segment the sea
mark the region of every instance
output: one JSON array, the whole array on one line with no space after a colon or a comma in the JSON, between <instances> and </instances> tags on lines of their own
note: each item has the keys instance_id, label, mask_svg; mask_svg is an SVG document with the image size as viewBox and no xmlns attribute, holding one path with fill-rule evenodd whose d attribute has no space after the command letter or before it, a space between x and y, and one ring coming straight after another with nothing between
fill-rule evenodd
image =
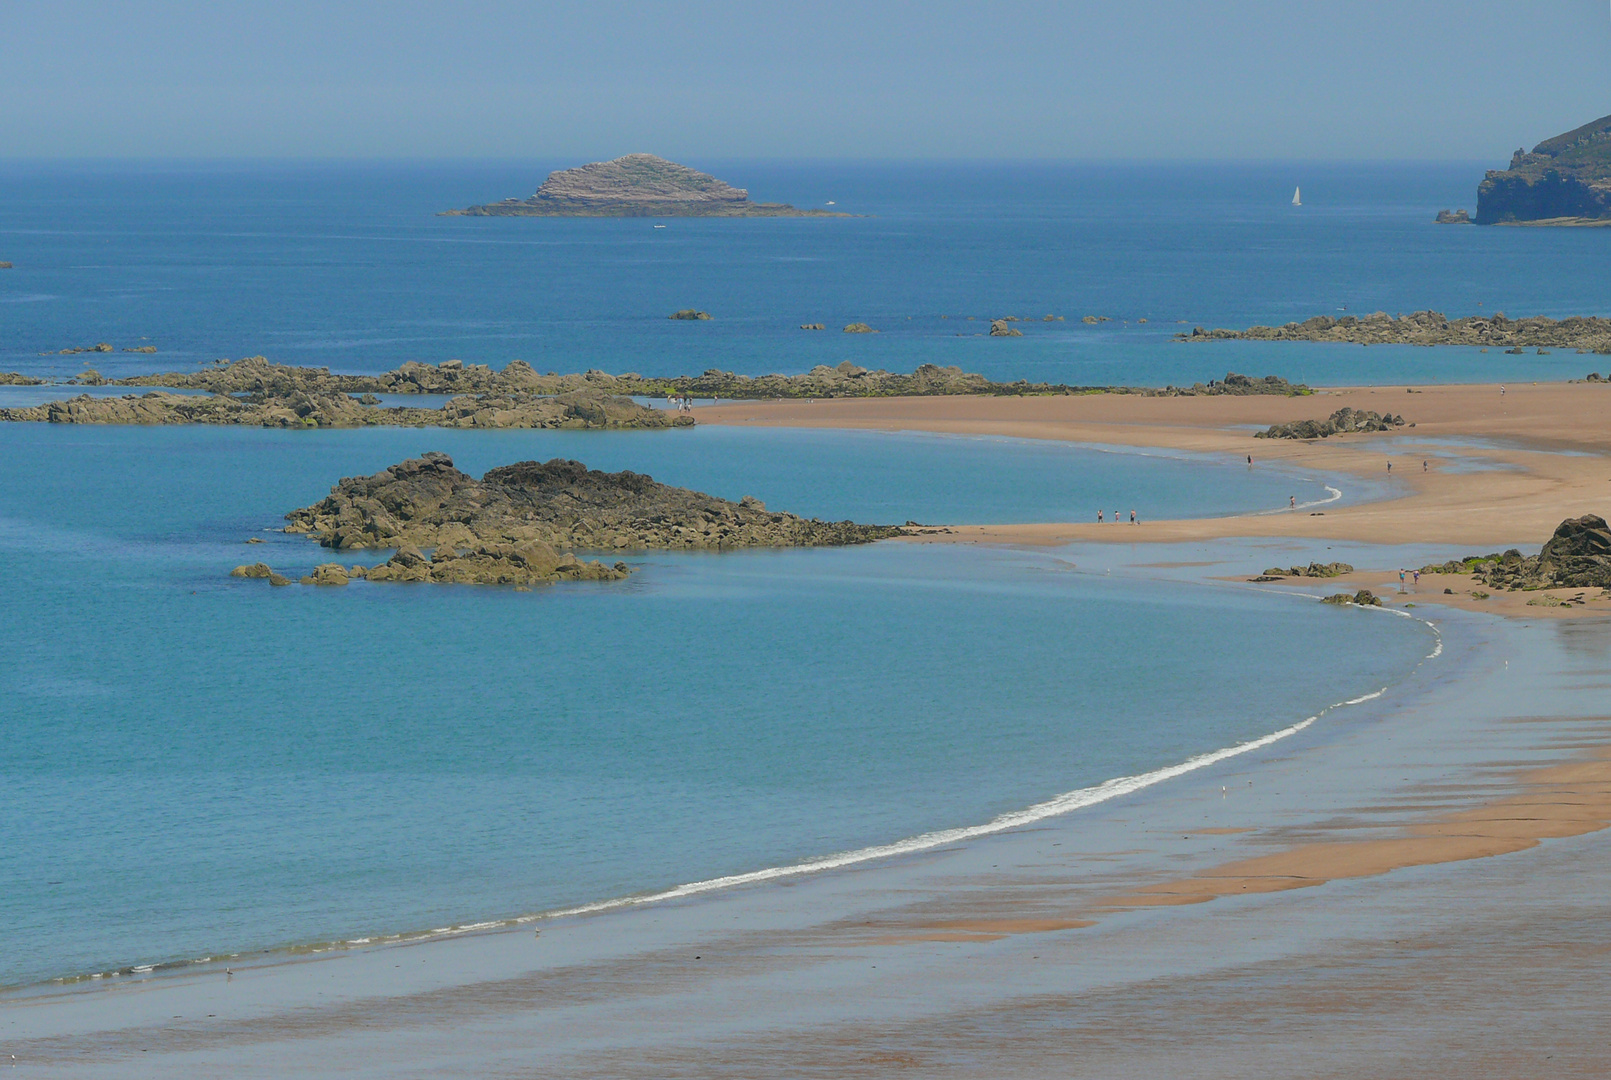
<instances>
[{"instance_id":1,"label":"sea","mask_svg":"<svg viewBox=\"0 0 1611 1080\"><path fill-rule=\"evenodd\" d=\"M1337 705L1391 688L1438 646L1431 627L1203 581L1118 575L1092 554L943 544L632 556L629 580L534 589L372 586L274 589L228 570L262 560L293 576L330 557L308 539L279 532L285 512L320 499L336 481L437 449L471 473L519 460L565 457L826 519L936 523L1089 520L1098 508L1157 518L1230 514L1385 498L1392 486L1197 455L1007 439L703 426L667 432L284 431L6 425L0 434L0 985L17 989L393 940L870 859L1015 824L1165 778L1169 770L1314 722L1340 723ZM1174 341L1179 331L1375 311L1604 315L1602 231L1433 226L1437 209L1472 204L1479 168L1457 164L929 164L697 162L764 199L843 210L850 218L661 221L445 218L438 211L528 193L560 161L492 163L0 163L0 331L0 369L53 378L183 370L242 355L370 373L407 361L528 362L545 371L792 373L844 361L892 370L951 363L1002 380L1183 386L1237 372L1322 384L1575 378L1604 358L1417 348ZM74 391L0 387L0 405ZM1011 315L1024 337L988 338L988 320ZM686 306L711 312L708 322L667 320Z\"/></svg>"}]
</instances>

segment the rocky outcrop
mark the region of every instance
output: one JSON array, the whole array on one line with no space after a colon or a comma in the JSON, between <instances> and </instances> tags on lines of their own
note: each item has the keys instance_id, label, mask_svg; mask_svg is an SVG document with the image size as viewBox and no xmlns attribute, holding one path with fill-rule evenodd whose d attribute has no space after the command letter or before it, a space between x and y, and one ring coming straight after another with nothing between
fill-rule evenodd
<instances>
[{"instance_id":1,"label":"rocky outcrop","mask_svg":"<svg viewBox=\"0 0 1611 1080\"><path fill-rule=\"evenodd\" d=\"M46 381L13 372L0 372L0 385L11 385L20 386L43 385Z\"/></svg>"},{"instance_id":2,"label":"rocky outcrop","mask_svg":"<svg viewBox=\"0 0 1611 1080\"><path fill-rule=\"evenodd\" d=\"M293 428L393 426L495 429L528 428L665 428L693 426L693 416L650 409L624 397L593 390L574 391L549 397L529 394L489 394L455 397L439 408L383 407L336 392L294 390L283 392L258 391L239 396L219 393L203 396L157 392L113 398L85 395L32 407L0 408L0 421L126 425L214 424Z\"/></svg>"},{"instance_id":3,"label":"rocky outcrop","mask_svg":"<svg viewBox=\"0 0 1611 1080\"><path fill-rule=\"evenodd\" d=\"M1176 339L1196 342L1229 340L1292 341L1324 341L1362 344L1457 345L1492 347L1573 348L1592 352L1611 353L1611 319L1596 317L1572 317L1560 320L1540 316L1516 320L1499 313L1451 320L1439 312L1427 310L1395 317L1379 312L1365 316L1320 316L1278 327L1256 326L1243 330L1196 328L1188 334L1176 334Z\"/></svg>"},{"instance_id":4,"label":"rocky outcrop","mask_svg":"<svg viewBox=\"0 0 1611 1080\"><path fill-rule=\"evenodd\" d=\"M325 546L341 550L390 547L474 552L535 541L560 550L722 549L748 547L828 546L864 543L900 534L900 527L824 521L769 511L761 501L748 497L737 503L658 483L650 477L630 472L603 473L573 461L523 462L491 470L478 480L457 470L447 455L433 453L403 462L372 476L343 479L322 502L287 514L287 532L310 534Z\"/></svg>"},{"instance_id":5,"label":"rocky outcrop","mask_svg":"<svg viewBox=\"0 0 1611 1080\"><path fill-rule=\"evenodd\" d=\"M639 153L551 173L532 197L448 211L447 215L490 216L646 217L746 217L851 216L840 212L797 208L785 203L751 203L746 192L710 175L650 154Z\"/></svg>"},{"instance_id":6,"label":"rocky outcrop","mask_svg":"<svg viewBox=\"0 0 1611 1080\"><path fill-rule=\"evenodd\" d=\"M843 328L843 333L867 334L879 332L868 324L861 322L852 322Z\"/></svg>"},{"instance_id":7,"label":"rocky outcrop","mask_svg":"<svg viewBox=\"0 0 1611 1080\"><path fill-rule=\"evenodd\" d=\"M1337 434L1390 431L1406 423L1402 415L1384 414L1345 407L1338 410L1325 420L1306 420L1272 425L1266 430L1255 434L1254 438L1280 438L1305 440L1323 438Z\"/></svg>"},{"instance_id":8,"label":"rocky outcrop","mask_svg":"<svg viewBox=\"0 0 1611 1080\"><path fill-rule=\"evenodd\" d=\"M708 312L692 309L682 309L668 316L669 320L684 321L707 321L713 318Z\"/></svg>"},{"instance_id":9,"label":"rocky outcrop","mask_svg":"<svg viewBox=\"0 0 1611 1080\"><path fill-rule=\"evenodd\" d=\"M1008 321L1003 319L992 320L989 333L990 337L1023 337L1022 331L1009 325Z\"/></svg>"},{"instance_id":10,"label":"rocky outcrop","mask_svg":"<svg viewBox=\"0 0 1611 1080\"><path fill-rule=\"evenodd\" d=\"M1444 224L1473 224L1466 209L1462 208L1452 212L1446 209L1439 211L1435 218L1435 223Z\"/></svg>"},{"instance_id":11,"label":"rocky outcrop","mask_svg":"<svg viewBox=\"0 0 1611 1080\"><path fill-rule=\"evenodd\" d=\"M1527 590L1545 588L1611 588L1611 529L1604 518L1590 514L1562 522L1537 556L1525 556L1517 549L1486 555L1477 555L1423 567L1420 573L1469 574L1490 587Z\"/></svg>"},{"instance_id":12,"label":"rocky outcrop","mask_svg":"<svg viewBox=\"0 0 1611 1080\"><path fill-rule=\"evenodd\" d=\"M1363 607L1376 606L1382 606L1382 601L1369 590L1362 589L1353 594L1342 593L1330 595L1321 599L1322 603L1337 605L1355 605Z\"/></svg>"},{"instance_id":13,"label":"rocky outcrop","mask_svg":"<svg viewBox=\"0 0 1611 1080\"><path fill-rule=\"evenodd\" d=\"M1579 128L1539 143L1530 154L1518 148L1506 169L1488 171L1478 187L1476 224L1588 224L1611 223L1611 116L1605 116Z\"/></svg>"}]
</instances>

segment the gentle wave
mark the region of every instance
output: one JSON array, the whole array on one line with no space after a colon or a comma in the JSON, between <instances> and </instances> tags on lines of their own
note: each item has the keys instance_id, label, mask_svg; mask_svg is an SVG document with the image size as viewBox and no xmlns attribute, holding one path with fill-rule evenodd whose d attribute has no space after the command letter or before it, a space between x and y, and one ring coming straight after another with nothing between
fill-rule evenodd
<instances>
[{"instance_id":1,"label":"gentle wave","mask_svg":"<svg viewBox=\"0 0 1611 1080\"><path fill-rule=\"evenodd\" d=\"M233 960L258 960L276 955L313 955L373 945L414 943L577 915L597 913L678 899L729 888L833 870L868 861L921 852L1010 830L1121 797L1273 744L1305 730L1336 709L1362 704L1382 697L1390 687L1385 686L1370 693L1336 703L1299 722L1257 738L1205 753L1146 773L1109 779L1093 786L1077 789L976 825L933 831L888 844L875 845L786 865L688 883L657 892L611 899L552 911L409 932L371 936L266 951L250 957L237 953L129 967L86 975L60 977L49 981L60 986L117 976L144 975ZM1434 622L1401 611L1367 608L1421 621L1434 635L1434 648L1420 663L1439 657L1443 651L1442 634Z\"/></svg>"}]
</instances>

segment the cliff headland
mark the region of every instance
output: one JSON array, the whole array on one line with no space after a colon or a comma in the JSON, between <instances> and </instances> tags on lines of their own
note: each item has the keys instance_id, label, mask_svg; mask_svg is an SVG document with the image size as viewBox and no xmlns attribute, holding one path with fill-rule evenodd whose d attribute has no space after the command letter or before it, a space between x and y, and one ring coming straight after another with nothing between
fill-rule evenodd
<instances>
[{"instance_id":1,"label":"cliff headland","mask_svg":"<svg viewBox=\"0 0 1611 1080\"><path fill-rule=\"evenodd\" d=\"M1611 115L1539 143L1530 154L1519 148L1506 169L1488 171L1478 187L1476 224L1555 225L1611 225Z\"/></svg>"},{"instance_id":2,"label":"cliff headland","mask_svg":"<svg viewBox=\"0 0 1611 1080\"><path fill-rule=\"evenodd\" d=\"M640 153L551 173L533 196L443 212L448 216L667 217L851 217L835 211L797 208L786 203L753 203L745 191L715 177L650 154Z\"/></svg>"},{"instance_id":3,"label":"cliff headland","mask_svg":"<svg viewBox=\"0 0 1611 1080\"><path fill-rule=\"evenodd\" d=\"M1502 313L1451 320L1439 312L1427 310L1395 317L1381 311L1365 316L1320 316L1278 327L1256 326L1241 330L1195 328L1189 333L1176 334L1176 340L1200 342L1221 340L1322 341L1362 344L1458 345L1505 348L1511 350L1569 348L1588 353L1611 353L1611 319L1596 317L1573 317L1557 320L1542 316L1511 320Z\"/></svg>"}]
</instances>

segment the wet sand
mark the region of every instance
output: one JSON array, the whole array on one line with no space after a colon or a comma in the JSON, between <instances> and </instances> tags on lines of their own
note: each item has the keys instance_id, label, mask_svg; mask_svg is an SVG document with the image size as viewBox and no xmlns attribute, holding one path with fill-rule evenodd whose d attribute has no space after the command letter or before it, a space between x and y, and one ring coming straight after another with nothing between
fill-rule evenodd
<instances>
[{"instance_id":1,"label":"wet sand","mask_svg":"<svg viewBox=\"0 0 1611 1080\"><path fill-rule=\"evenodd\" d=\"M1429 617L1427 660L1380 696L1342 706L1281 741L1108 803L953 847L671 902L547 921L539 927L255 966L0 1000L0 1052L18 1054L20 1075L92 1077L301 1075L667 1077L1051 1076L1582 1077L1604 1075L1611 983L1611 637L1610 602L1530 609L1518 595L1478 600L1468 579L1427 577L1399 592L1395 566L1542 540L1562 517L1606 508L1611 429L1599 422L1611 391L1592 385L1498 389L1436 388L1390 400L1419 425L1414 432L1300 444L1252 440L1237 425L1325 415L1343 404L1376 408L1385 388L1300 399L944 399L720 406L700 418L982 433L1237 453L1366 475L1384 450L1431 434L1485 443L1451 448L1397 500L1330 513L1130 525L980 528L970 541L1068 545L1056 557L1084 571L1168 577L1198 589L1267 589L1278 604L1364 586L1384 594L1392 610L1359 610L1358 618ZM1337 558L1366 567L1345 579L1247 583L1260 568ZM1302 672L1250 672L1236 678L1302 678Z\"/></svg>"}]
</instances>

